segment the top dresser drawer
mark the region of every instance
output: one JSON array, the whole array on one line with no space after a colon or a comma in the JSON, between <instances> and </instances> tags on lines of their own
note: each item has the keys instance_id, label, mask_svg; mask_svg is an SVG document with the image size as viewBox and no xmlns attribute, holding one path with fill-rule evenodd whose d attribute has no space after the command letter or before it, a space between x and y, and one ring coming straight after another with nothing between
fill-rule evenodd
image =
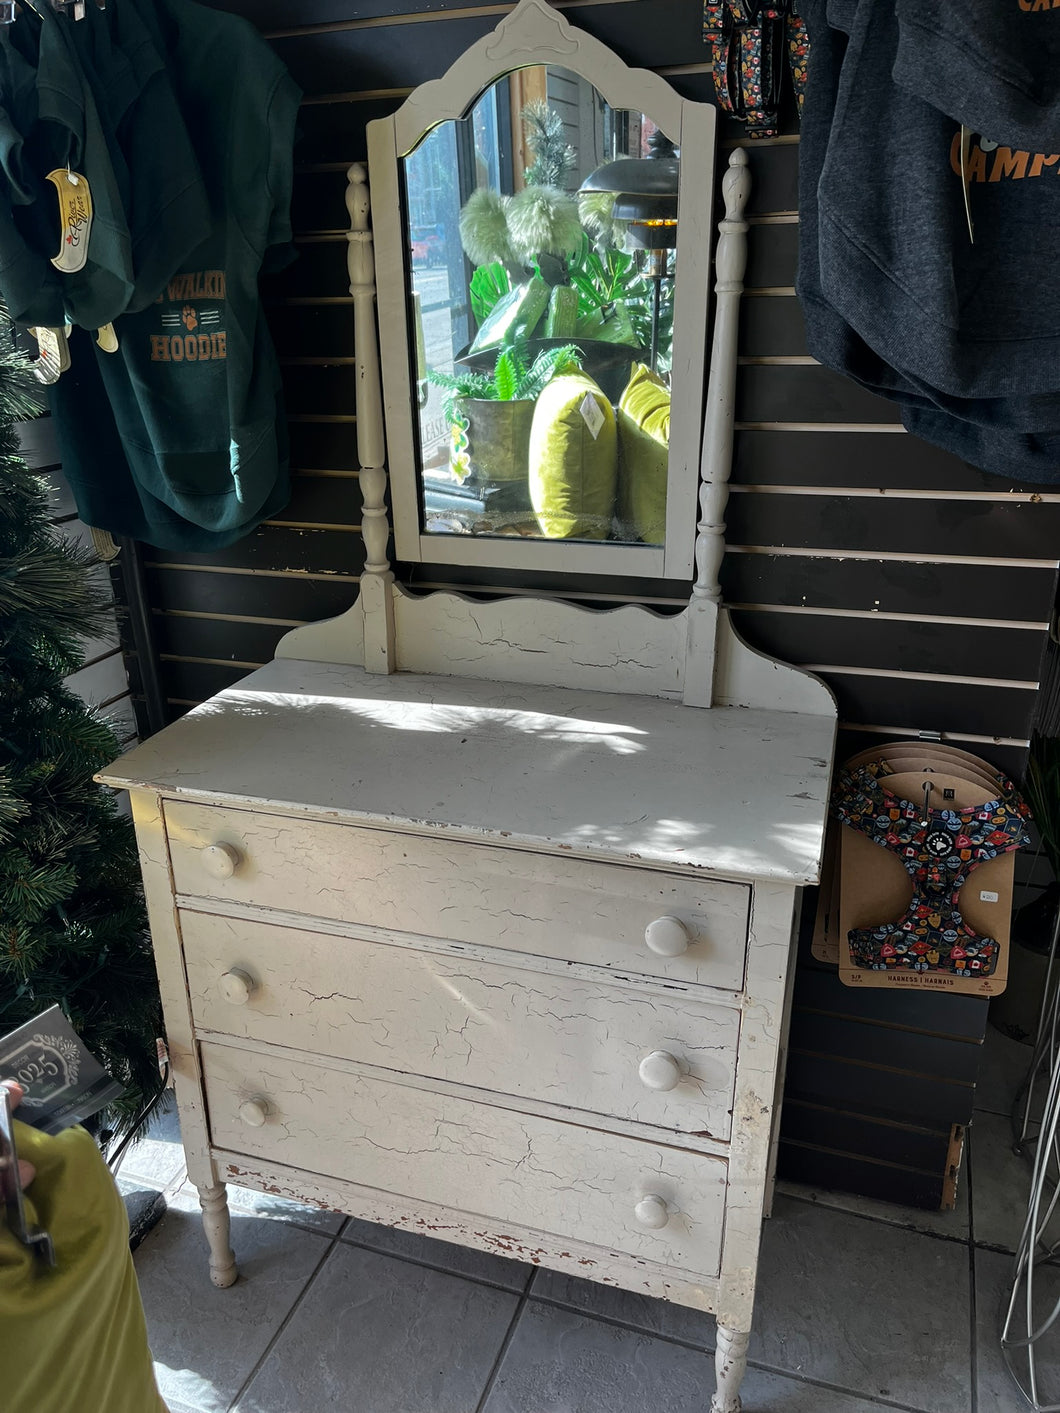
<instances>
[{"instance_id":1,"label":"top dresser drawer","mask_svg":"<svg viewBox=\"0 0 1060 1413\"><path fill-rule=\"evenodd\" d=\"M242 903L426 937L494 947L737 990L742 989L750 889L683 874L525 851L167 800L165 813L176 891L181 894Z\"/></svg>"}]
</instances>

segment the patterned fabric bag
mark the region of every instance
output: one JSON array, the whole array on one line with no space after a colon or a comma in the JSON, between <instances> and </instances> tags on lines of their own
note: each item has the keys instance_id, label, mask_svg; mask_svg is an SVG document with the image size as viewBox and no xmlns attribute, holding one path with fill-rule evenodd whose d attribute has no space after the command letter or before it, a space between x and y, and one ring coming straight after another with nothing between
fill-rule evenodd
<instances>
[{"instance_id":1,"label":"patterned fabric bag","mask_svg":"<svg viewBox=\"0 0 1060 1413\"><path fill-rule=\"evenodd\" d=\"M720 108L747 123L750 138L776 137L778 130L778 110L784 85L785 68L789 70L800 117L806 80L808 45L805 25L798 12L798 0L704 0L704 40L710 47L715 88Z\"/></svg>"}]
</instances>

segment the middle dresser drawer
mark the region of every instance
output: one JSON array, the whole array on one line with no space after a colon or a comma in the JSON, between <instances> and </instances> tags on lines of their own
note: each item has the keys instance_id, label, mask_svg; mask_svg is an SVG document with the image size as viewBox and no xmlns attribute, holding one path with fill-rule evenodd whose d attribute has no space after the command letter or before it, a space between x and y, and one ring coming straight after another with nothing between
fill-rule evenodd
<instances>
[{"instance_id":1,"label":"middle dresser drawer","mask_svg":"<svg viewBox=\"0 0 1060 1413\"><path fill-rule=\"evenodd\" d=\"M366 1063L374 1066L722 1140L729 1138L740 1015L737 1010L676 996L671 1000L646 987L550 975L444 954L183 910L181 923L190 997L196 1028Z\"/></svg>"},{"instance_id":2,"label":"middle dresser drawer","mask_svg":"<svg viewBox=\"0 0 1060 1413\"><path fill-rule=\"evenodd\" d=\"M164 812L177 893L339 920L381 930L482 945L735 990L743 987L750 890L744 885L629 865L310 820L266 815L181 801L166 801Z\"/></svg>"}]
</instances>

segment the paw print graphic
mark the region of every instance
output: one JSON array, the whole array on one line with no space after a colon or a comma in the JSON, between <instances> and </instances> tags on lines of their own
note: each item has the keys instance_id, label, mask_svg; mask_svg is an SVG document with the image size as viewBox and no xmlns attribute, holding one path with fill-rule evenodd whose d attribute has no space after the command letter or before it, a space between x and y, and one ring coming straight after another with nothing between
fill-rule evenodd
<instances>
[{"instance_id":1,"label":"paw print graphic","mask_svg":"<svg viewBox=\"0 0 1060 1413\"><path fill-rule=\"evenodd\" d=\"M185 305L182 310L182 322L189 332L193 332L198 325L198 318L195 309L189 305Z\"/></svg>"}]
</instances>

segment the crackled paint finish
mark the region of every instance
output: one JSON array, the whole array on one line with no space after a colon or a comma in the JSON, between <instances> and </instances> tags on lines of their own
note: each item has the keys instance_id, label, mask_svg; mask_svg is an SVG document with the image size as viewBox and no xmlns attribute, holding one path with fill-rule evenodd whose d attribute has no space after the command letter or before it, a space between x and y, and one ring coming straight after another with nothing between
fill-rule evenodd
<instances>
[{"instance_id":1,"label":"crackled paint finish","mask_svg":"<svg viewBox=\"0 0 1060 1413\"><path fill-rule=\"evenodd\" d=\"M747 887L652 870L633 870L522 850L475 847L454 839L417 837L171 801L165 806L177 892L184 897L238 903L348 923L382 939L389 932L503 949L684 982L698 982L734 992L742 989L750 892ZM675 957L661 957L646 946L645 928L659 917L677 917L689 932L689 950ZM204 851L219 842L234 848L239 860L231 876L220 880L210 873Z\"/></svg>"},{"instance_id":2,"label":"crackled paint finish","mask_svg":"<svg viewBox=\"0 0 1060 1413\"><path fill-rule=\"evenodd\" d=\"M728 1138L740 1015L738 1008L706 1005L686 993L670 999L662 989L550 976L442 954L346 939L341 976L335 973L336 939L239 919L184 913L182 927L193 1014L199 1029L270 1042L491 1090L540 1099L608 1116L615 1115L677 1132L708 1132L717 1139ZM671 1091L652 1091L638 1076L642 1059L656 1050L672 1054L683 1073ZM233 968L244 972L254 983L248 1001L232 1005L222 994L222 974Z\"/></svg>"}]
</instances>

